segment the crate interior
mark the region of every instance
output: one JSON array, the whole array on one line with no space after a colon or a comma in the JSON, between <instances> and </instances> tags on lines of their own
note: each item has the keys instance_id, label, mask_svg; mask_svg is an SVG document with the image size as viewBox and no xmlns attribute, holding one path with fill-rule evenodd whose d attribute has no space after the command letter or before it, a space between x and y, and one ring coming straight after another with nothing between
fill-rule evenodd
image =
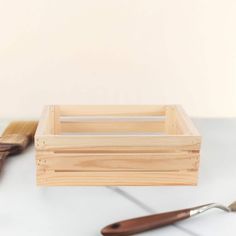
<instances>
[{"instance_id":1,"label":"crate interior","mask_svg":"<svg viewBox=\"0 0 236 236\"><path fill-rule=\"evenodd\" d=\"M103 106L50 106L50 111L51 118L49 122L53 127L51 131L53 134L68 135L138 135L180 135L187 134L188 130L185 126L184 121L176 106L116 106Z\"/></svg>"}]
</instances>

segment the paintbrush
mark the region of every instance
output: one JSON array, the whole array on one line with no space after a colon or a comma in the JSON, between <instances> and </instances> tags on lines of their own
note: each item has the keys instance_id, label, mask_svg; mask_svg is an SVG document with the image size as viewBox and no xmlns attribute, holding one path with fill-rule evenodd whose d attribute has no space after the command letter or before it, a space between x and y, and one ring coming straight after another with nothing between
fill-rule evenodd
<instances>
[{"instance_id":1,"label":"paintbrush","mask_svg":"<svg viewBox=\"0 0 236 236\"><path fill-rule=\"evenodd\" d=\"M136 218L122 221L109 225L102 229L101 234L105 236L126 236L135 234L154 229L168 225L188 218L202 213L213 208L218 208L227 212L236 212L236 202L234 202L228 206L226 206L219 204L213 203L195 207L191 208L157 214Z\"/></svg>"},{"instance_id":2,"label":"paintbrush","mask_svg":"<svg viewBox=\"0 0 236 236\"><path fill-rule=\"evenodd\" d=\"M25 150L28 145L33 141L35 132L37 127L37 122L35 121L17 121L9 124L7 128L4 131L1 137L0 138L0 171L1 171L5 161L7 157L17 154L21 153L24 149Z\"/></svg>"}]
</instances>

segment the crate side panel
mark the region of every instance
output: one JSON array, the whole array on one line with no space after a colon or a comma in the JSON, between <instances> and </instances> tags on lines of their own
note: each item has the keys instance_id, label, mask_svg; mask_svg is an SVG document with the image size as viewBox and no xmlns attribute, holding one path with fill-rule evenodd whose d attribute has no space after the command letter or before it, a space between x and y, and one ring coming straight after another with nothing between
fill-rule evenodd
<instances>
[{"instance_id":1,"label":"crate side panel","mask_svg":"<svg viewBox=\"0 0 236 236\"><path fill-rule=\"evenodd\" d=\"M55 151L60 150L74 149L74 150L82 148L89 148L94 149L103 147L104 148L111 148L140 147L154 147L158 150L169 149L190 150L194 150L199 151L201 141L200 137L190 136L174 136L142 135L125 135L127 136L121 135L74 135L53 135L42 138L42 145L38 147L38 150L51 150Z\"/></svg>"},{"instance_id":2,"label":"crate side panel","mask_svg":"<svg viewBox=\"0 0 236 236\"><path fill-rule=\"evenodd\" d=\"M197 185L197 171L183 171L161 172L105 172L67 172L43 171L38 171L37 176L37 184L40 186L135 186L161 186L172 185L170 186L179 185Z\"/></svg>"},{"instance_id":3,"label":"crate side panel","mask_svg":"<svg viewBox=\"0 0 236 236\"><path fill-rule=\"evenodd\" d=\"M153 170L157 171L162 170L162 171L185 170L197 170L199 161L199 154L187 152L175 153L64 153L42 152L37 152L37 158L38 168L50 170L82 171L153 171Z\"/></svg>"}]
</instances>

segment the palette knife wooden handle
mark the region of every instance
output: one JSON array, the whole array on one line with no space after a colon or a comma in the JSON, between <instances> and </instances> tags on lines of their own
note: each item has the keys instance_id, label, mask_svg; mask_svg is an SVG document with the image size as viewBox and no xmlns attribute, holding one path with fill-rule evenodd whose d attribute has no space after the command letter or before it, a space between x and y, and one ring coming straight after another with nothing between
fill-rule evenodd
<instances>
[{"instance_id":1,"label":"palette knife wooden handle","mask_svg":"<svg viewBox=\"0 0 236 236\"><path fill-rule=\"evenodd\" d=\"M188 208L190 209L185 209L169 212L151 215L132 219L118 222L113 224L109 225L102 229L101 233L105 236L126 236L131 235L160 227L171 224L180 220L182 220L190 217L190 211L194 208Z\"/></svg>"}]
</instances>

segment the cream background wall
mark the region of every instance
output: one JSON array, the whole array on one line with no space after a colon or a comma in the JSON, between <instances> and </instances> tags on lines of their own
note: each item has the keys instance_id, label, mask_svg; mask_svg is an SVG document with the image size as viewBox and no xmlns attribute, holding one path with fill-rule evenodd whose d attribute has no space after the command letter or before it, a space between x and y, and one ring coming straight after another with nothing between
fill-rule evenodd
<instances>
[{"instance_id":1,"label":"cream background wall","mask_svg":"<svg viewBox=\"0 0 236 236\"><path fill-rule=\"evenodd\" d=\"M23 0L0 0L0 117L15 117L38 116L44 104L73 104L77 103L86 104L149 104L172 103L182 104L190 115L208 117L229 117L236 116L236 1L232 0L134 0Z\"/></svg>"}]
</instances>

